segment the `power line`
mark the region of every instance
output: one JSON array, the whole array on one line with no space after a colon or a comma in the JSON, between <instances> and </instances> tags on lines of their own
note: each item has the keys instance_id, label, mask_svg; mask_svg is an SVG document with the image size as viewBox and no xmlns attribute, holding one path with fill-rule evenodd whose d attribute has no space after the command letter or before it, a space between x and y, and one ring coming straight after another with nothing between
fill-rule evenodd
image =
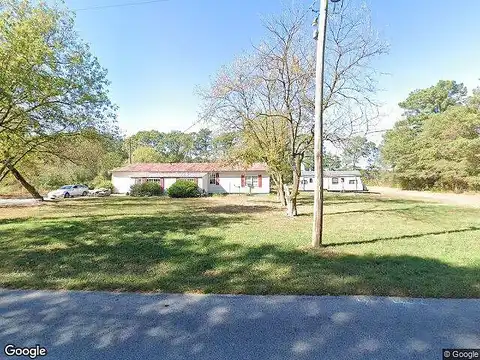
<instances>
[{"instance_id":1,"label":"power line","mask_svg":"<svg viewBox=\"0 0 480 360\"><path fill-rule=\"evenodd\" d=\"M195 121L192 125L187 128L187 129L181 132L186 133L188 132L186 131L188 131L194 127L194 126L198 125L199 121Z\"/></svg>"},{"instance_id":2,"label":"power line","mask_svg":"<svg viewBox=\"0 0 480 360\"><path fill-rule=\"evenodd\" d=\"M382 132L386 132L392 129L383 129L381 130L376 130L368 131L367 134L378 133Z\"/></svg>"},{"instance_id":3,"label":"power line","mask_svg":"<svg viewBox=\"0 0 480 360\"><path fill-rule=\"evenodd\" d=\"M164 2L169 0L150 0L148 1L135 2L116 4L99 6L95 6L76 9L73 10L75 11L79 11L94 10L112 8L122 7L133 6L145 5L155 3Z\"/></svg>"}]
</instances>

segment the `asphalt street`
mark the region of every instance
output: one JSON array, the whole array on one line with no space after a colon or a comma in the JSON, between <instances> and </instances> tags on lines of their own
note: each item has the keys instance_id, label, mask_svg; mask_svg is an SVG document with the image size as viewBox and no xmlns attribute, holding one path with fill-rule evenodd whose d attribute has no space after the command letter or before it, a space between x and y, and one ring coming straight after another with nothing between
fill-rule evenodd
<instances>
[{"instance_id":1,"label":"asphalt street","mask_svg":"<svg viewBox=\"0 0 480 360\"><path fill-rule=\"evenodd\" d=\"M102 292L65 292L0 290L0 343L3 349L8 344L21 348L39 345L47 350L47 355L36 359L165 359L243 359L383 359L442 359L442 348L480 348L480 299L417 299L372 297L286 296L242 296L110 293ZM8 359L4 354L0 354L0 359Z\"/></svg>"}]
</instances>

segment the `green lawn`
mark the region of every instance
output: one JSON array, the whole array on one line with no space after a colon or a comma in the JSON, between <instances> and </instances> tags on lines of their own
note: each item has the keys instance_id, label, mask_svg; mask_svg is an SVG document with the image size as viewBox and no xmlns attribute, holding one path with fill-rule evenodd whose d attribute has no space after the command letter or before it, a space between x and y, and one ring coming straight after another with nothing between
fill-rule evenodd
<instances>
[{"instance_id":1,"label":"green lawn","mask_svg":"<svg viewBox=\"0 0 480 360\"><path fill-rule=\"evenodd\" d=\"M301 198L300 216L294 219L286 218L271 196L233 196L196 199L161 199L117 197L73 200L29 208L0 208L0 288L70 289L215 293L280 294L363 294L424 297L480 297L480 210L411 201L382 198L378 195L334 195L328 194L325 207L325 247L320 250L310 250L312 198L306 195Z\"/></svg>"}]
</instances>

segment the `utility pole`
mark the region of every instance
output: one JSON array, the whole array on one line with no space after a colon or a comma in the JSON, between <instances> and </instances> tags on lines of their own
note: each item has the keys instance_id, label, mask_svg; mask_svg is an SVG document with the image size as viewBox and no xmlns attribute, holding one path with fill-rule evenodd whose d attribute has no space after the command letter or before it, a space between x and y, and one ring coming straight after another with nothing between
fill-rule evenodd
<instances>
[{"instance_id":1,"label":"utility pole","mask_svg":"<svg viewBox=\"0 0 480 360\"><path fill-rule=\"evenodd\" d=\"M315 34L315 39L317 40L316 59L316 81L315 104L314 150L314 211L313 220L312 247L319 247L322 243L323 217L323 95L324 73L324 59L327 24L328 8L328 0L320 0L320 7L317 25L318 29ZM337 2L340 0L332 0L332 2Z\"/></svg>"}]
</instances>

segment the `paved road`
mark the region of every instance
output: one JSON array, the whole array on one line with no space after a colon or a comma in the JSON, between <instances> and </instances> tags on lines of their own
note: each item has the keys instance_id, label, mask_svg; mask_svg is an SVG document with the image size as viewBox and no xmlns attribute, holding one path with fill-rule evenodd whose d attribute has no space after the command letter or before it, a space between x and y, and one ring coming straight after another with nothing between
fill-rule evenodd
<instances>
[{"instance_id":1,"label":"paved road","mask_svg":"<svg viewBox=\"0 0 480 360\"><path fill-rule=\"evenodd\" d=\"M445 204L480 208L480 194L466 194L444 193L438 193L426 191L410 191L386 187L369 187L369 191L381 193L383 195L405 199L413 199L438 202Z\"/></svg>"},{"instance_id":2,"label":"paved road","mask_svg":"<svg viewBox=\"0 0 480 360\"><path fill-rule=\"evenodd\" d=\"M441 348L480 348L480 300L437 300L366 297L231 296L114 294L110 293L15 291L0 290L0 343L2 347L9 343L19 346L43 345L49 353L44 359L143 359L226 359L230 360L267 359L383 359L441 359Z\"/></svg>"}]
</instances>

